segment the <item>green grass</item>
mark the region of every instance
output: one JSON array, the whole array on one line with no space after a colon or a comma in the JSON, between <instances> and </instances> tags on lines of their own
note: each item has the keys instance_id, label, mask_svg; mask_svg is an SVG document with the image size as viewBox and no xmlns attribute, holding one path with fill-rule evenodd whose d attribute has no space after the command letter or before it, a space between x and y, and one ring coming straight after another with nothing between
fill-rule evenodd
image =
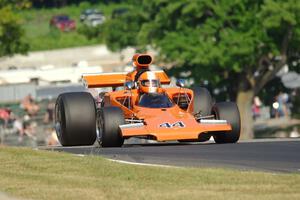
<instances>
[{"instance_id":1,"label":"green grass","mask_svg":"<svg viewBox=\"0 0 300 200\"><path fill-rule=\"evenodd\" d=\"M24 10L18 13L23 23L23 27L25 31L25 40L29 43L30 47L30 51L46 50L73 47L89 45L100 44L103 40L100 38L89 40L83 35L78 33L77 31L65 32L61 32L58 30L52 30L49 26L49 22L52 16L59 14L66 14L76 21L77 29L82 25L79 20L80 14L85 8L98 8L104 12L105 16L109 17L114 9L118 7L128 6L127 5L121 4L114 4L100 4L89 6L79 6L73 5L60 8L44 9L34 9Z\"/></svg>"},{"instance_id":2,"label":"green grass","mask_svg":"<svg viewBox=\"0 0 300 200\"><path fill-rule=\"evenodd\" d=\"M41 200L46 199L61 200L74 199L175 199L241 199L245 200L252 199L267 199L271 200L294 199L300 199L300 174L277 174L258 172L223 169L199 168L175 168L153 167L138 166L115 163L99 157L92 156L80 157L64 153L39 151L22 148L16 148L0 147L0 191L16 197L28 199L37 199Z\"/></svg>"}]
</instances>

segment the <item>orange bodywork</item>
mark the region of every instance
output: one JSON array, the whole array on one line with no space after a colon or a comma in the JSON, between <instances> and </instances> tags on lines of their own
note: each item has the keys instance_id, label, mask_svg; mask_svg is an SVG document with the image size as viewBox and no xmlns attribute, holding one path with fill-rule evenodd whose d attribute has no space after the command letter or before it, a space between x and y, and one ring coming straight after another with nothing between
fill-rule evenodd
<instances>
[{"instance_id":1,"label":"orange bodywork","mask_svg":"<svg viewBox=\"0 0 300 200\"><path fill-rule=\"evenodd\" d=\"M127 90L126 89L110 92L106 92L102 100L104 102L104 106L115 106L119 107L123 110L125 118L129 120L132 119L139 121L139 119L142 123L132 124L120 126L121 134L124 138L137 137L147 137L155 139L159 141L194 139L198 139L201 134L209 132L218 132L231 131L232 129L230 124L226 123L199 123L195 118L193 111L193 99L194 95L192 90L184 88L170 87L172 88L162 88L160 92L167 94L169 98L173 101L174 106L167 108L147 108L138 106L139 96L139 92L137 89ZM87 88L110 87L116 87L123 86L126 81L133 81L138 69L137 69L129 73L113 73L91 74L83 74L83 81ZM159 78L161 83L166 85L170 84L170 80L164 71L154 71ZM177 99L182 96L188 97L187 107L183 109L177 105ZM137 66L142 66L138 64L139 53L133 57L134 65ZM147 65L143 63L142 67L147 67Z\"/></svg>"},{"instance_id":2,"label":"orange bodywork","mask_svg":"<svg viewBox=\"0 0 300 200\"><path fill-rule=\"evenodd\" d=\"M202 124L197 122L194 117L190 113L182 111L177 105L173 107L168 109L163 109L155 108L157 109L150 108L136 107L135 110L138 118L144 119L146 125L140 127L132 128L125 128L121 129L123 137L144 136L153 136L156 140L161 141L175 140L194 139L198 139L200 134L203 133L215 131L231 131L231 126L227 124ZM184 124L184 127L174 127L170 128L166 127L160 127L161 124L166 123L174 124L180 122Z\"/></svg>"}]
</instances>

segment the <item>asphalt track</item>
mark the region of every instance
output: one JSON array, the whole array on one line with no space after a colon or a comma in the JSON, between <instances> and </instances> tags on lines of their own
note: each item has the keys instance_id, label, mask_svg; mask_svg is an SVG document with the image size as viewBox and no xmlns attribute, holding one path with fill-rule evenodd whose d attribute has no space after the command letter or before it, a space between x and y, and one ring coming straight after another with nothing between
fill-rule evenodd
<instances>
[{"instance_id":1,"label":"asphalt track","mask_svg":"<svg viewBox=\"0 0 300 200\"><path fill-rule=\"evenodd\" d=\"M261 171L284 172L300 173L300 139L293 139L291 140L256 140L245 142L240 142L236 144L216 144L211 142L207 143L202 143L192 144L186 143L184 144L175 142L171 143L129 144L124 145L122 148L101 148L93 146L77 147L60 147L46 148L49 150L62 151L75 154L98 155L111 159L137 163L141 163L177 166L198 167L219 167L232 168L244 170L256 170Z\"/></svg>"}]
</instances>

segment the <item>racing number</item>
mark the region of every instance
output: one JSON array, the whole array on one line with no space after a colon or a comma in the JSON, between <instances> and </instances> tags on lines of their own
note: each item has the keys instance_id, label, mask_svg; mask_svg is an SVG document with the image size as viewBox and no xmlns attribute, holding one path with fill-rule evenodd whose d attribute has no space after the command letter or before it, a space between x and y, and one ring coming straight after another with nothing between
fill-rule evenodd
<instances>
[{"instance_id":1,"label":"racing number","mask_svg":"<svg viewBox=\"0 0 300 200\"><path fill-rule=\"evenodd\" d=\"M180 121L172 124L171 124L167 122L160 124L159 127L164 128L169 128L178 127L182 128L185 127L184 123Z\"/></svg>"}]
</instances>

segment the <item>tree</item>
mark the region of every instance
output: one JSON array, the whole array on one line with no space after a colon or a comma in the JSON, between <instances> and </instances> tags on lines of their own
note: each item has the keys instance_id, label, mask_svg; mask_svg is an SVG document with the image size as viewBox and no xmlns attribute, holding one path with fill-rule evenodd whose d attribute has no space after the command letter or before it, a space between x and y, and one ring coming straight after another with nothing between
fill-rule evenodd
<instances>
[{"instance_id":1,"label":"tree","mask_svg":"<svg viewBox=\"0 0 300 200\"><path fill-rule=\"evenodd\" d=\"M138 43L137 36L140 30L141 24L143 24L144 23L146 19L142 12L138 10L136 10L130 7L126 8L123 9L128 9L126 13L126 11L115 18L112 19L108 19L106 23L103 24L102 31L100 34L104 39L104 40L108 45L109 48L114 51L117 51L127 47L128 46L136 46L140 45Z\"/></svg>"},{"instance_id":2,"label":"tree","mask_svg":"<svg viewBox=\"0 0 300 200\"><path fill-rule=\"evenodd\" d=\"M16 10L21 9L30 5L27 1L23 0L0 0L0 53L0 57L5 56L11 56L16 53L26 53L29 47L27 43L23 41L22 36L24 35L24 31L21 27L21 19L12 11Z\"/></svg>"},{"instance_id":3,"label":"tree","mask_svg":"<svg viewBox=\"0 0 300 200\"><path fill-rule=\"evenodd\" d=\"M171 63L173 70L178 73L184 71L192 71L191 75L197 84L202 80L208 80L215 86L225 86L231 99L236 100L242 117L242 137L247 138L253 137L253 122L251 108L252 100L269 81L273 79L278 71L298 55L300 51L300 0L259 0L255 1L249 0L197 0L193 1L185 0L145 0L135 9L139 12L132 12L123 17L110 21L111 28L106 30L103 35L108 46L114 49L126 46L136 46L143 49L149 44L158 51L162 61ZM117 32L123 26L117 38L109 39L111 32ZM135 30L131 29L131 24L135 24ZM123 40L128 37L134 40ZM124 25L125 20L130 25Z\"/></svg>"}]
</instances>

